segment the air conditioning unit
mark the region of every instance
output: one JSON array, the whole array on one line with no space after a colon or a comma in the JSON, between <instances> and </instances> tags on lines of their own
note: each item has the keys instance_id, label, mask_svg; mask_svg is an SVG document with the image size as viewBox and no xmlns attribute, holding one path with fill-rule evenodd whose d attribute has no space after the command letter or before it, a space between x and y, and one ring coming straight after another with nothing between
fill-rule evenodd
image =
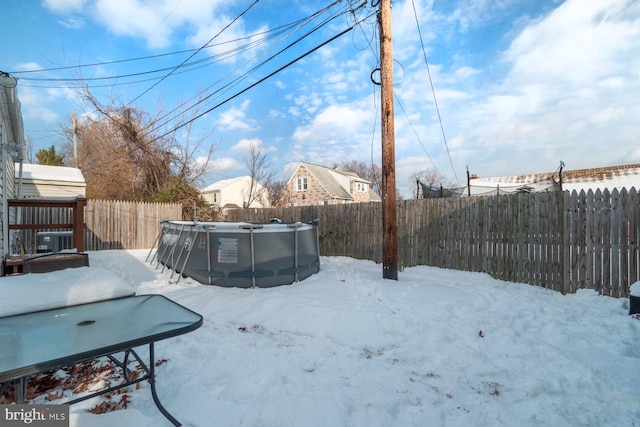
<instances>
[{"instance_id":1,"label":"air conditioning unit","mask_svg":"<svg viewBox=\"0 0 640 427\"><path fill-rule=\"evenodd\" d=\"M66 249L72 249L73 247L72 231L49 231L45 232L37 232L37 253L44 253L51 252L56 253Z\"/></svg>"}]
</instances>

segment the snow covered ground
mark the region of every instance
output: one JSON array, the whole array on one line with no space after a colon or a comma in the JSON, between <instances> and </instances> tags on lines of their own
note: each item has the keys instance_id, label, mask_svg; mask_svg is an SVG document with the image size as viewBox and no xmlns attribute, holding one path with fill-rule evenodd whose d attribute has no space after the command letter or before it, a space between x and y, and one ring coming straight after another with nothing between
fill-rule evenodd
<instances>
[{"instance_id":1,"label":"snow covered ground","mask_svg":"<svg viewBox=\"0 0 640 427\"><path fill-rule=\"evenodd\" d=\"M640 321L628 315L629 300L601 296L590 290L567 296L527 285L497 281L484 274L455 271L423 266L405 269L397 282L382 279L382 267L371 262L339 257L321 257L321 272L295 285L266 289L231 289L201 285L187 278L171 284L169 274L144 263L148 251L106 251L90 253L91 268L109 269L136 287L137 294L160 293L203 315L205 324L194 332L157 343L156 358L169 360L157 368L159 398L168 410L186 426L359 427L400 426L640 426ZM154 405L147 383L131 392L132 402L128 409L97 415L86 412L96 400L71 406L71 426L170 426Z\"/></svg>"}]
</instances>

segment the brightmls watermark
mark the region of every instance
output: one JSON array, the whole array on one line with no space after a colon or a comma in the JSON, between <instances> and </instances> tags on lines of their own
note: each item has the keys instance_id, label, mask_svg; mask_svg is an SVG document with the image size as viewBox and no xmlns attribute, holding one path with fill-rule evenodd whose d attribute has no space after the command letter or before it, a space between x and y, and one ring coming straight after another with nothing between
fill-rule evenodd
<instances>
[{"instance_id":1,"label":"brightmls watermark","mask_svg":"<svg viewBox=\"0 0 640 427\"><path fill-rule=\"evenodd\" d=\"M38 405L14 404L12 405L0 405L0 427L32 426L41 427L69 427L69 405Z\"/></svg>"}]
</instances>

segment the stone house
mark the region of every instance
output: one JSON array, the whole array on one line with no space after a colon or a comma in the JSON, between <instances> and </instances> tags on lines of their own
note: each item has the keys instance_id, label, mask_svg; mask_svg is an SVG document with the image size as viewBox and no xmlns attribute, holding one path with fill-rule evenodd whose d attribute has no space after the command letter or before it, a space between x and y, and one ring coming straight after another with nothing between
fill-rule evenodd
<instances>
[{"instance_id":1,"label":"stone house","mask_svg":"<svg viewBox=\"0 0 640 427\"><path fill-rule=\"evenodd\" d=\"M335 204L381 202L381 198L371 189L371 183L354 173L341 170L336 167L331 168L301 161L287 183L285 191L285 198L290 206L331 205Z\"/></svg>"}]
</instances>

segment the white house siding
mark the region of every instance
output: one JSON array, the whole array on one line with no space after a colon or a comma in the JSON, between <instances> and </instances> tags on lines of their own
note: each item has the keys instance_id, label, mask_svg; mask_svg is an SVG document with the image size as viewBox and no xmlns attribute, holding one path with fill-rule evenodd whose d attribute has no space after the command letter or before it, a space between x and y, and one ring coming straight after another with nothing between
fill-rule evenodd
<instances>
[{"instance_id":1,"label":"white house siding","mask_svg":"<svg viewBox=\"0 0 640 427\"><path fill-rule=\"evenodd\" d=\"M204 188L200 191L204 199L209 203L222 208L226 206L233 206L242 207L249 192L251 181L251 176L241 176L243 177L233 178L216 182ZM264 196L259 200L255 200L250 204L249 208L258 208L269 207L268 199L265 188L261 184L256 182L257 190L263 192Z\"/></svg>"},{"instance_id":2,"label":"white house siding","mask_svg":"<svg viewBox=\"0 0 640 427\"><path fill-rule=\"evenodd\" d=\"M8 235L9 213L7 203L8 199L15 197L14 166L15 160L23 157L25 144L21 111L17 90L17 80L4 72L0 72L0 145L1 149L0 170L0 189L2 196L2 209L0 209L0 221L2 228L0 235L0 259L8 252Z\"/></svg>"},{"instance_id":3,"label":"white house siding","mask_svg":"<svg viewBox=\"0 0 640 427\"><path fill-rule=\"evenodd\" d=\"M567 191L592 191L608 189L609 191L636 188L640 187L640 164L630 164L595 168L563 171L563 181L562 190ZM533 191L537 192L544 191L555 191L559 189L558 183L560 178L557 172L548 172L537 174L499 177L479 178L471 178L471 196L504 194L517 192L520 187L527 186ZM467 186L460 189L462 196L467 196Z\"/></svg>"},{"instance_id":4,"label":"white house siding","mask_svg":"<svg viewBox=\"0 0 640 427\"><path fill-rule=\"evenodd\" d=\"M83 174L79 169L70 167L42 165L23 164L21 193L21 197L29 198L34 197L86 197L86 183ZM16 164L15 175L16 186L19 179L19 166Z\"/></svg>"}]
</instances>

